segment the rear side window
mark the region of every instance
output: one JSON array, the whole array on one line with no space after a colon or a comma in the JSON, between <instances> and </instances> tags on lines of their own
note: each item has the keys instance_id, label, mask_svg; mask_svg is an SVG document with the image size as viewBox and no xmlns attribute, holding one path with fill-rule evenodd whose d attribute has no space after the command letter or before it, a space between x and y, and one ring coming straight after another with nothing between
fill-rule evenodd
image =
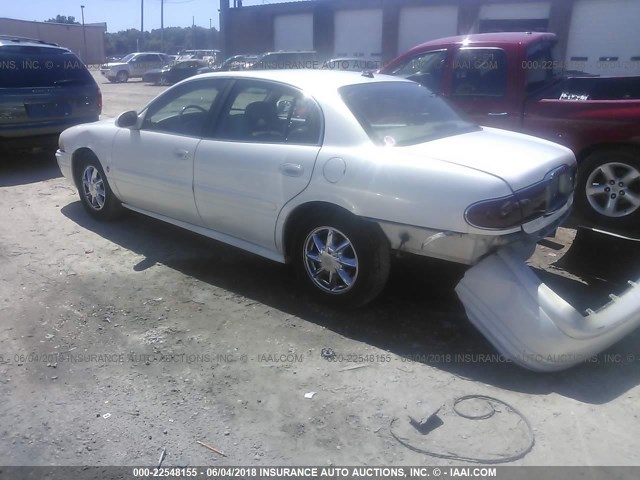
<instances>
[{"instance_id":1,"label":"rear side window","mask_svg":"<svg viewBox=\"0 0 640 480\"><path fill-rule=\"evenodd\" d=\"M302 92L276 83L247 80L243 80L236 83L223 110L215 138L242 142L269 143L282 143L302 145L319 145L322 128L322 116L319 108L313 99L305 96Z\"/></svg>"},{"instance_id":2,"label":"rear side window","mask_svg":"<svg viewBox=\"0 0 640 480\"><path fill-rule=\"evenodd\" d=\"M506 56L504 50L495 48L490 49L478 48L471 48L467 49L460 49L457 53L453 65L452 96L497 97L504 96L506 89L507 70L506 65Z\"/></svg>"},{"instance_id":3,"label":"rear side window","mask_svg":"<svg viewBox=\"0 0 640 480\"><path fill-rule=\"evenodd\" d=\"M95 83L92 76L82 62L72 53L63 49L32 46L7 45L0 47L0 88L52 87L70 85L91 85Z\"/></svg>"}]
</instances>

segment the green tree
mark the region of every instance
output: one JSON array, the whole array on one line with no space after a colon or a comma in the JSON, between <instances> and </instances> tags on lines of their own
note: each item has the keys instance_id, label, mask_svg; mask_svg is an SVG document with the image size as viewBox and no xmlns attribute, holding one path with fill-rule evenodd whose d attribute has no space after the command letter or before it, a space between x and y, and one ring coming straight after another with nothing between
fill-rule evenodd
<instances>
[{"instance_id":1,"label":"green tree","mask_svg":"<svg viewBox=\"0 0 640 480\"><path fill-rule=\"evenodd\" d=\"M70 16L58 15L54 18L51 18L47 20L44 21L47 22L52 23L73 24L80 24L80 22L75 21L75 16Z\"/></svg>"},{"instance_id":2,"label":"green tree","mask_svg":"<svg viewBox=\"0 0 640 480\"><path fill-rule=\"evenodd\" d=\"M215 28L209 29L201 27L166 27L162 33L160 29L144 32L143 47L145 51L160 51L170 54L176 54L183 49L218 49L220 44L219 32ZM107 56L122 55L134 52L139 48L140 31L136 29L130 29L114 33L105 33L105 51Z\"/></svg>"}]
</instances>

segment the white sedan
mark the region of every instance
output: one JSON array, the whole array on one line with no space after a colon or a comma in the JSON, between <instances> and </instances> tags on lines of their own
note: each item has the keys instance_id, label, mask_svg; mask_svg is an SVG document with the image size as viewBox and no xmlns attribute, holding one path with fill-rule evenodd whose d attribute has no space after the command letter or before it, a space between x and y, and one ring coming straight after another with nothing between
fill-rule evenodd
<instances>
[{"instance_id":1,"label":"white sedan","mask_svg":"<svg viewBox=\"0 0 640 480\"><path fill-rule=\"evenodd\" d=\"M63 174L77 186L83 206L90 215L102 221L114 217L122 207L157 218L282 263L291 261L310 290L327 302L355 306L369 302L382 290L388 277L391 253L398 251L439 258L472 265L499 247L514 243L533 243L554 230L570 211L576 162L571 150L547 141L515 133L480 127L457 115L445 101L415 83L388 76L349 72L301 70L211 73L191 78L165 91L140 112L128 111L113 120L73 127L61 134L57 159Z\"/></svg>"}]
</instances>

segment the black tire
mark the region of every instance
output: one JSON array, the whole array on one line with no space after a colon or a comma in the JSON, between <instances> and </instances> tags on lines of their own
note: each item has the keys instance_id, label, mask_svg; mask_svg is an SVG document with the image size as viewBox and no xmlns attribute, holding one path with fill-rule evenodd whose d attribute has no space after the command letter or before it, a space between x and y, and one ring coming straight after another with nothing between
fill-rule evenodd
<instances>
[{"instance_id":1,"label":"black tire","mask_svg":"<svg viewBox=\"0 0 640 480\"><path fill-rule=\"evenodd\" d=\"M94 218L101 221L107 221L115 219L122 213L123 209L121 203L112 191L108 182L104 171L98 159L92 154L85 154L82 158L78 159L77 165L74 165L75 179L78 189L81 202L85 210ZM91 177L96 184L101 180L102 190L97 189L93 190L87 184L84 180L86 176ZM97 194L101 190L103 200L100 201L101 196ZM95 176L91 174L95 171Z\"/></svg>"},{"instance_id":2,"label":"black tire","mask_svg":"<svg viewBox=\"0 0 640 480\"><path fill-rule=\"evenodd\" d=\"M125 83L128 81L129 75L127 71L123 70L120 71L119 70L116 76L116 82L119 83Z\"/></svg>"},{"instance_id":3,"label":"black tire","mask_svg":"<svg viewBox=\"0 0 640 480\"><path fill-rule=\"evenodd\" d=\"M342 307L359 307L371 302L383 289L387 281L390 268L390 251L387 238L377 225L363 221L345 214L336 213L318 214L308 216L297 229L293 240L292 251L294 265L297 275L311 294L324 303ZM331 229L334 235L335 249L346 240L351 244L340 253L336 251L332 254L350 262L355 258L356 268L342 264L334 264L340 272L334 272L332 276L336 291L329 291L329 271L319 268L314 272L323 271L313 280L312 270L321 266L321 262L307 259L308 245L313 245L314 251L308 252L314 254L318 246L311 237L315 230L326 242L325 230L318 229ZM345 287L346 283L343 278L353 278L349 287ZM320 287L319 283L324 281L326 285ZM327 262L339 261L334 259Z\"/></svg>"},{"instance_id":4,"label":"black tire","mask_svg":"<svg viewBox=\"0 0 640 480\"><path fill-rule=\"evenodd\" d=\"M581 162L578 173L575 197L576 211L579 216L595 223L599 226L622 229L640 228L640 204L631 202L631 198L640 200L640 176L629 182L622 181L626 174L634 172L640 173L640 150L629 148L614 148L599 150L592 153ZM602 189L604 193L595 195L586 193L588 189ZM614 209L609 214L606 210L610 201ZM613 175L614 179L609 178Z\"/></svg>"}]
</instances>

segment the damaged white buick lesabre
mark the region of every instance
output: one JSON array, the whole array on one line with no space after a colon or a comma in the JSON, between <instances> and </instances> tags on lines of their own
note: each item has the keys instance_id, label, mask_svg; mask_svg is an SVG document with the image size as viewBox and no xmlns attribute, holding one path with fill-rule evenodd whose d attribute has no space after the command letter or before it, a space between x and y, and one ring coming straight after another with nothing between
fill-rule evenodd
<instances>
[{"instance_id":1,"label":"damaged white buick lesabre","mask_svg":"<svg viewBox=\"0 0 640 480\"><path fill-rule=\"evenodd\" d=\"M77 186L83 206L96 219L110 219L124 207L185 228L279 262L291 261L308 288L327 302L355 306L371 301L383 288L388 276L391 253L400 251L473 265L496 252L511 248L527 251L542 237L554 231L568 215L573 197L575 158L569 149L529 136L478 126L459 116L442 99L413 82L379 75L324 71L218 72L188 79L167 90L139 112L125 112L115 120L69 128L61 136L57 159L63 174ZM458 288L471 319L486 335L494 315L486 309L494 292L483 292L485 303L477 299L474 280L468 276ZM487 335L501 351L512 358L529 353L527 341L511 343L497 339ZM519 362L531 368L539 368L526 360ZM485 278L485 288L494 279Z\"/></svg>"}]
</instances>

